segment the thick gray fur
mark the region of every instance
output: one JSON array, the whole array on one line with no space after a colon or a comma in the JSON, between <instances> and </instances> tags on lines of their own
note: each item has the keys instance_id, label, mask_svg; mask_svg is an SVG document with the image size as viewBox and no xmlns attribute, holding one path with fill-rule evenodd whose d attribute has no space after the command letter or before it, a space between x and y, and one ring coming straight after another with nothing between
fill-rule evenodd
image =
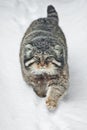
<instances>
[{"instance_id":1,"label":"thick gray fur","mask_svg":"<svg viewBox=\"0 0 87 130\"><path fill-rule=\"evenodd\" d=\"M21 43L20 52L20 58L21 68L24 80L25 80L28 85L32 85L32 86L34 90L38 96L42 97L46 96L46 104L48 108L48 109L52 109L56 108L58 101L65 93L67 91L68 85L69 74L68 70L67 55L67 46L65 37L63 32L59 26L59 19L57 13L55 9L52 5L49 5L47 9L47 17L45 18L40 18L32 22L31 24L25 33ZM46 67L48 68L43 69L42 65L43 61ZM37 65L38 67L35 66ZM41 69L42 66L42 71ZM38 71L40 70L41 72Z\"/></svg>"}]
</instances>

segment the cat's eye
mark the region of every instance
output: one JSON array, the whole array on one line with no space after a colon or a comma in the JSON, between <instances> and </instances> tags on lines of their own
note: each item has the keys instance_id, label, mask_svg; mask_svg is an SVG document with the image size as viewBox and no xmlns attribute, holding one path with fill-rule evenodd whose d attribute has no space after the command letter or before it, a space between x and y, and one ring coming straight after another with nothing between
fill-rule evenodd
<instances>
[{"instance_id":1,"label":"cat's eye","mask_svg":"<svg viewBox=\"0 0 87 130\"><path fill-rule=\"evenodd\" d=\"M39 65L40 61L40 58L36 59L36 61Z\"/></svg>"},{"instance_id":2,"label":"cat's eye","mask_svg":"<svg viewBox=\"0 0 87 130\"><path fill-rule=\"evenodd\" d=\"M54 59L53 55L51 55L45 59L46 64L47 64L52 61L53 57Z\"/></svg>"},{"instance_id":3,"label":"cat's eye","mask_svg":"<svg viewBox=\"0 0 87 130\"><path fill-rule=\"evenodd\" d=\"M36 62L36 63L40 63L40 58L37 56L34 57L34 58Z\"/></svg>"}]
</instances>

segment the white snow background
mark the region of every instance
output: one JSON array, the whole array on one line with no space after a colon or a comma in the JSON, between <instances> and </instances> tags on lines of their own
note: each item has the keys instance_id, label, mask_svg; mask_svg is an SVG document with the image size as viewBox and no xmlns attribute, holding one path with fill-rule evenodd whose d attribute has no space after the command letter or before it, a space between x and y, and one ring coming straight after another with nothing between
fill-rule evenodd
<instances>
[{"instance_id":1,"label":"white snow background","mask_svg":"<svg viewBox=\"0 0 87 130\"><path fill-rule=\"evenodd\" d=\"M0 130L87 130L87 0L0 0ZM60 102L58 107L55 112L49 112L45 105L45 98L40 98L36 96L31 87L27 86L22 77L19 60L19 55L20 43L24 33L32 21L40 17L47 17L47 5L50 4L54 5L58 13L59 17L59 24L65 34L67 41L68 47L69 61L68 59L70 71L70 87L67 96Z\"/></svg>"}]
</instances>

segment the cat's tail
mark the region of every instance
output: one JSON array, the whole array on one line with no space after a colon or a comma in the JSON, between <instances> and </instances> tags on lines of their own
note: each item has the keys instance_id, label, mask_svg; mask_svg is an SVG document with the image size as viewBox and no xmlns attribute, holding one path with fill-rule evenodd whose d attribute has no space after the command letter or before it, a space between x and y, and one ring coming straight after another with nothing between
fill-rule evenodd
<instances>
[{"instance_id":1,"label":"cat's tail","mask_svg":"<svg viewBox=\"0 0 87 130\"><path fill-rule=\"evenodd\" d=\"M47 17L53 20L56 20L58 24L58 22L59 21L57 13L55 9L52 5L48 5L47 10Z\"/></svg>"}]
</instances>

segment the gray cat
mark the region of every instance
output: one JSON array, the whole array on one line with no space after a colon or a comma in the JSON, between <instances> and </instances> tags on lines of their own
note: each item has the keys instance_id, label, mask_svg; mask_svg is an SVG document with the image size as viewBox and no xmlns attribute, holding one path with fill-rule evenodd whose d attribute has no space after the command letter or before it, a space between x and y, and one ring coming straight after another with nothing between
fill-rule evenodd
<instances>
[{"instance_id":1,"label":"gray cat","mask_svg":"<svg viewBox=\"0 0 87 130\"><path fill-rule=\"evenodd\" d=\"M59 26L59 22L57 13L55 9L52 5L49 5L47 9L47 17L45 18L40 18L32 22L31 24L25 33L21 43L20 52L20 60L23 77L27 84L32 86L36 94L41 97L45 97L46 95L46 105L49 110L51 109L55 109L56 108L59 101L64 95L66 93L68 86L69 74L68 70L67 57L67 49L66 40L64 34Z\"/></svg>"}]
</instances>

